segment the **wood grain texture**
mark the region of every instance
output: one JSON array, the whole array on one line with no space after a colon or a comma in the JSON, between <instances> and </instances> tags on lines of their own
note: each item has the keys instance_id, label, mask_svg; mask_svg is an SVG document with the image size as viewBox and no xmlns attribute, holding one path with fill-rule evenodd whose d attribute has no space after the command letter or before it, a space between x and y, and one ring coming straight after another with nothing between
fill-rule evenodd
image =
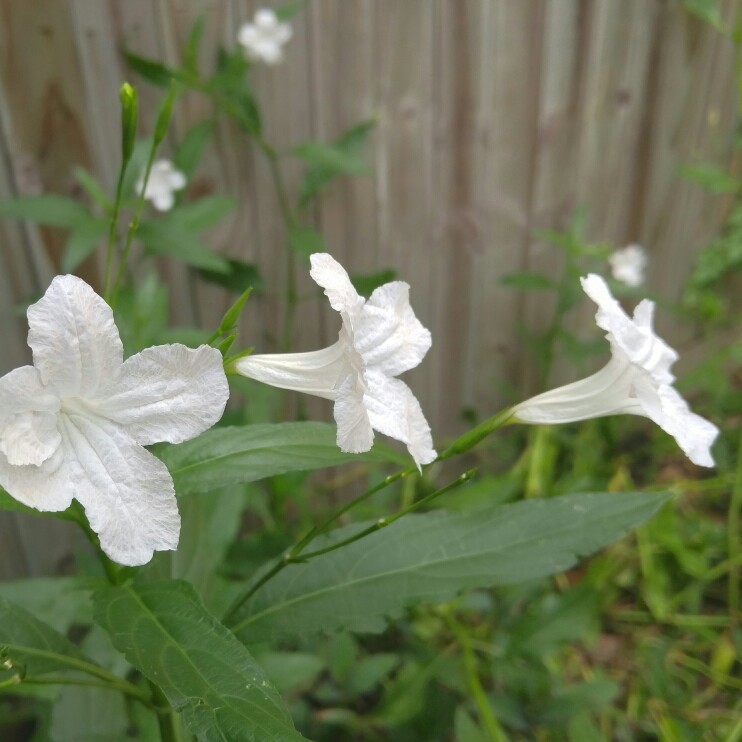
<instances>
[{"instance_id":1,"label":"wood grain texture","mask_svg":"<svg viewBox=\"0 0 742 742\"><path fill-rule=\"evenodd\" d=\"M685 12L674 0L312 0L293 21L294 33L282 66L253 68L250 81L262 106L267 138L281 153L289 191L296 193L303 166L288 154L293 146L311 139L328 143L353 124L372 118L377 122L365 154L375 171L372 177L337 180L301 217L301 223L320 230L331 252L355 275L391 268L412 287L412 306L433 334L434 345L423 367L407 375L439 440L461 431L464 407L484 416L539 386L523 328L544 329L555 307L549 296L506 289L499 282L506 273L529 270L558 274L562 255L536 235L538 228L563 229L578 205L588 209L588 239L620 246L637 240L651 252L649 292L676 300L696 256L723 219L723 201L679 177L682 162L729 163L737 122L733 46L724 37ZM51 192L81 197L72 170L82 164L112 191L118 166L118 88L125 77L139 87L142 135L149 135L162 93L125 68L118 51L122 48L175 65L197 13L204 13L206 23L200 64L211 70L218 46L234 47L237 28L261 6L282 4L255 0L0 0L0 197ZM187 193L190 199L208 195L235 195L240 206L208 236L209 245L220 253L259 265L267 290L253 298L243 321L242 343L266 352L277 349L284 326L287 240L266 160L243 132L223 118ZM2 219L0 223L0 373L28 360L24 326L11 309L43 291L59 268L64 232ZM164 259L157 263L170 284L171 321L212 327L233 297L209 284L196 283L180 264ZM302 303L290 342L295 350L310 350L332 342L339 323L299 264L297 289L311 298ZM170 156L191 125L214 113L205 97L189 93L180 100L163 154ZM695 339L667 312L659 312L658 327L680 346ZM573 316L573 327L593 336L592 307L587 302ZM100 289L101 256L86 260L79 273ZM330 417L330 405L308 400L303 408L310 417ZM732 24L738 9L734 0L722 0L723 16ZM571 366L560 362L554 379L570 378ZM23 558L9 570L43 569ZM5 520L3 535L17 528Z\"/></svg>"}]
</instances>

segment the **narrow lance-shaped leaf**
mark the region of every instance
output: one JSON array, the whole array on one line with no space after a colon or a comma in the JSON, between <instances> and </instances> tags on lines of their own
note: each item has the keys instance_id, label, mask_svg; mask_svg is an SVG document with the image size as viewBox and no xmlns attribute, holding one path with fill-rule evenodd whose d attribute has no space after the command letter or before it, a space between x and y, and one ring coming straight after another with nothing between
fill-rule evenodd
<instances>
[{"instance_id":1,"label":"narrow lance-shaped leaf","mask_svg":"<svg viewBox=\"0 0 742 742\"><path fill-rule=\"evenodd\" d=\"M255 481L290 471L309 471L358 461L385 461L405 465L408 459L378 443L370 451L363 454L347 454L340 451L336 443L336 429L334 425L310 422L297 422L212 429L190 441L176 445L159 446L154 449L156 454L168 467L174 479L176 491L179 495L206 492L220 487Z\"/></svg>"},{"instance_id":2,"label":"narrow lance-shaped leaf","mask_svg":"<svg viewBox=\"0 0 742 742\"><path fill-rule=\"evenodd\" d=\"M574 565L578 558L609 544L650 517L668 499L668 495L639 493L569 495L547 500L531 500L468 514L441 512L408 516L388 527L343 548L287 568L263 586L239 612L231 627L244 641L261 642L280 636L303 636L309 632L343 629L360 632L378 632L413 601L444 601L463 589L516 583L564 571ZM337 530L328 540L317 540L316 548L324 547L365 527L363 523Z\"/></svg>"},{"instance_id":3,"label":"narrow lance-shaped leaf","mask_svg":"<svg viewBox=\"0 0 742 742\"><path fill-rule=\"evenodd\" d=\"M279 695L270 684L262 669L243 646L217 619L207 612L191 585L181 581L170 580L134 586L122 586L103 589L94 595L95 619L111 636L113 643L142 674L160 687L173 707L180 712L192 732L203 742L264 742L295 742L304 739L295 729Z\"/></svg>"}]
</instances>

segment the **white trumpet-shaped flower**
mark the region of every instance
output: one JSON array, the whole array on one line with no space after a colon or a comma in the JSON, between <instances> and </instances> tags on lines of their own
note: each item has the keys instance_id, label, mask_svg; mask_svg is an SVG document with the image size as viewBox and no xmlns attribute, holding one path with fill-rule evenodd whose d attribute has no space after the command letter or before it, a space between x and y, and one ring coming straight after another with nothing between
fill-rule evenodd
<instances>
[{"instance_id":1,"label":"white trumpet-shaped flower","mask_svg":"<svg viewBox=\"0 0 742 742\"><path fill-rule=\"evenodd\" d=\"M283 59L283 47L290 39L292 35L292 29L290 24L281 22L274 11L268 8L257 10L252 23L243 23L238 32L238 42L244 47L249 58L254 61L258 61L270 65L279 64Z\"/></svg>"},{"instance_id":2,"label":"white trumpet-shaped flower","mask_svg":"<svg viewBox=\"0 0 742 742\"><path fill-rule=\"evenodd\" d=\"M564 423L623 413L641 415L651 419L674 438L691 461L702 466L714 466L710 448L719 431L713 424L691 411L685 401L672 385L675 379L670 369L678 357L677 353L655 334L652 325L654 302L644 299L636 306L633 319L625 313L601 277L591 274L581 280L584 291L599 306L595 321L606 333L611 346L612 358L604 368L589 377L536 396L513 407L513 415L520 422L543 424Z\"/></svg>"},{"instance_id":3,"label":"white trumpet-shaped flower","mask_svg":"<svg viewBox=\"0 0 742 742\"><path fill-rule=\"evenodd\" d=\"M171 161L165 159L161 159L153 162L144 192L144 198L152 203L155 208L160 211L169 211L175 203L175 192L184 189L187 183L186 177L181 171L177 170ZM144 186L144 174L142 174L135 186L136 193L141 196Z\"/></svg>"},{"instance_id":4,"label":"white trumpet-shaped flower","mask_svg":"<svg viewBox=\"0 0 742 742\"><path fill-rule=\"evenodd\" d=\"M131 566L147 563L155 550L171 550L177 547L180 525L172 478L164 464L143 447L161 441L176 443L193 438L220 420L229 393L220 352L206 345L194 350L178 344L151 347L123 361L123 347L109 306L82 279L70 275L55 277L44 296L28 309L29 339L34 365L17 368L0 379L0 485L22 504L43 511L63 511L76 499L82 504L92 529L98 534L102 550L114 561Z\"/></svg>"},{"instance_id":5,"label":"white trumpet-shaped flower","mask_svg":"<svg viewBox=\"0 0 742 742\"><path fill-rule=\"evenodd\" d=\"M631 287L639 287L645 282L645 272L648 260L647 252L643 247L637 244L631 244L613 252L608 259L613 277L617 280Z\"/></svg>"},{"instance_id":6,"label":"white trumpet-shaped flower","mask_svg":"<svg viewBox=\"0 0 742 742\"><path fill-rule=\"evenodd\" d=\"M277 387L308 393L334 401L334 415L337 426L337 445L344 451L354 453L365 452L371 448L375 430L405 443L418 466L432 462L436 457L430 429L417 400L407 385L394 377L419 365L431 345L431 335L416 317L409 303L409 284L398 281L388 283L376 289L368 300L358 295L342 266L328 254L312 254L310 275L324 290L333 308L341 314L342 325L337 342L325 349L308 353L253 355L236 361L235 368L240 374Z\"/></svg>"}]
</instances>

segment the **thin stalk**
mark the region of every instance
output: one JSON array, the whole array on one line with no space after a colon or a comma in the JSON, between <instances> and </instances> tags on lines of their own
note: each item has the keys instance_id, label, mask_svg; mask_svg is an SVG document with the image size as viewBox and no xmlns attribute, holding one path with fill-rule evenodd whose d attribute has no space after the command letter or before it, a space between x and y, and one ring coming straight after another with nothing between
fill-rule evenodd
<instances>
[{"instance_id":1,"label":"thin stalk","mask_svg":"<svg viewBox=\"0 0 742 742\"><path fill-rule=\"evenodd\" d=\"M122 198L123 183L126 170L128 165L128 161L122 163L120 170L116 189L115 200L111 217L109 231L107 249L106 267L104 289L104 298L108 301L110 300L112 269L115 243Z\"/></svg>"},{"instance_id":2,"label":"thin stalk","mask_svg":"<svg viewBox=\"0 0 742 742\"><path fill-rule=\"evenodd\" d=\"M161 688L149 680L153 698L157 705L157 719L162 742L182 742L181 728L178 717Z\"/></svg>"},{"instance_id":3,"label":"thin stalk","mask_svg":"<svg viewBox=\"0 0 742 742\"><path fill-rule=\"evenodd\" d=\"M311 552L292 555L292 551L288 552L243 595L235 602L223 620L223 623L228 624L230 619L237 613L240 607L266 583L290 564L304 562L315 557L340 549L390 525L406 515L428 504L433 500L470 480L478 470L475 468L468 471L446 486L426 496L420 500L390 516L378 519L372 525L349 537L331 545ZM228 628L235 632L239 631L245 623L244 621Z\"/></svg>"},{"instance_id":4,"label":"thin stalk","mask_svg":"<svg viewBox=\"0 0 742 742\"><path fill-rule=\"evenodd\" d=\"M16 647L11 644L4 644L4 648L11 653L15 649L24 654L51 660L68 666L70 670L80 671L97 678L110 686L114 686L117 690L137 698L144 703L151 705L151 699L134 685L99 666L78 658L45 650L26 647Z\"/></svg>"},{"instance_id":5,"label":"thin stalk","mask_svg":"<svg viewBox=\"0 0 742 742\"><path fill-rule=\"evenodd\" d=\"M146 190L157 149L157 145L153 140L153 144L150 150L143 178L141 191L134 215L129 226L122 256L119 263L110 299L109 304L114 309L120 285L120 284L129 256L133 239L139 226L140 217L144 207Z\"/></svg>"},{"instance_id":6,"label":"thin stalk","mask_svg":"<svg viewBox=\"0 0 742 742\"><path fill-rule=\"evenodd\" d=\"M479 677L474 651L466 631L458 622L449 611L443 611L442 616L457 639L463 654L467 684L476 704L482 721L492 742L507 742L508 738L501 726L494 715Z\"/></svg>"},{"instance_id":7,"label":"thin stalk","mask_svg":"<svg viewBox=\"0 0 742 742\"><path fill-rule=\"evenodd\" d=\"M156 710L155 706L148 695L135 686L127 682L120 679L118 683L91 680L58 676L45 676L43 677L26 677L19 681L23 684L42 685L68 685L93 687L120 692L138 701L150 709Z\"/></svg>"},{"instance_id":8,"label":"thin stalk","mask_svg":"<svg viewBox=\"0 0 742 742\"><path fill-rule=\"evenodd\" d=\"M457 439L437 457L436 462L445 460L453 456L462 454L468 451L489 435L500 428L513 423L517 422L513 415L512 408L507 408L480 424Z\"/></svg>"},{"instance_id":9,"label":"thin stalk","mask_svg":"<svg viewBox=\"0 0 742 742\"><path fill-rule=\"evenodd\" d=\"M354 535L329 546L300 555L302 560L307 560L336 550L362 539L369 535L390 525L406 515L428 504L433 500L467 482L473 477L478 469L474 468L459 476L456 480L426 496L394 514L390 516L380 518L367 528Z\"/></svg>"},{"instance_id":10,"label":"thin stalk","mask_svg":"<svg viewBox=\"0 0 742 742\"><path fill-rule=\"evenodd\" d=\"M415 472L416 468L411 468L386 477L378 484L366 491L361 495L338 509L326 520L320 525L311 529L286 553L256 582L242 595L235 600L223 619L223 623L227 623L248 599L258 591L261 587L284 569L290 564L302 561L300 557L303 551L314 539L327 532L334 523L343 515L381 490L389 486L396 481Z\"/></svg>"},{"instance_id":11,"label":"thin stalk","mask_svg":"<svg viewBox=\"0 0 742 742\"><path fill-rule=\"evenodd\" d=\"M729 562L735 563L739 560L742 553L742 537L740 533L740 526L742 507L742 433L740 436L735 479L731 495L727 525L728 547ZM728 601L731 621L736 627L740 622L740 571L736 569L730 569L728 579Z\"/></svg>"}]
</instances>

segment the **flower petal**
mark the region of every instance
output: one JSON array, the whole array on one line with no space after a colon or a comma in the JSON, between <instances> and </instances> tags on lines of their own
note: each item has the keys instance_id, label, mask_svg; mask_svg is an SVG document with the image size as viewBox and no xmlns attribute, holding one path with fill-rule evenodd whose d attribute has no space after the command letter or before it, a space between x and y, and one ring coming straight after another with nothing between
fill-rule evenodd
<instances>
[{"instance_id":1,"label":"flower petal","mask_svg":"<svg viewBox=\"0 0 742 742\"><path fill-rule=\"evenodd\" d=\"M637 395L647 416L674 438L679 446L692 462L700 466L711 467L715 465L710 449L719 432L718 428L706 419L692 412L683 397L672 387L668 385L655 386L649 378L635 384Z\"/></svg>"},{"instance_id":2,"label":"flower petal","mask_svg":"<svg viewBox=\"0 0 742 742\"><path fill-rule=\"evenodd\" d=\"M650 372L659 384L670 384L675 379L669 370L678 357L676 352L655 334L651 326L653 303L645 300L637 306L634 321L629 317L614 298L604 280L599 275L591 274L581 279L583 288L589 297L599 305L595 320L598 326L607 331L611 345L620 349L632 363Z\"/></svg>"},{"instance_id":3,"label":"flower petal","mask_svg":"<svg viewBox=\"0 0 742 742\"><path fill-rule=\"evenodd\" d=\"M367 371L366 376L367 391L364 395L364 403L372 427L379 432L394 438L406 444L418 468L433 461L437 455L433 447L431 431L417 399L407 385L399 379L387 377L381 373L374 371Z\"/></svg>"},{"instance_id":4,"label":"flower petal","mask_svg":"<svg viewBox=\"0 0 742 742\"><path fill-rule=\"evenodd\" d=\"M174 550L177 546L180 527L180 520L171 476L163 463L139 445L118 425L102 418L72 413L59 416L65 454L65 466L75 477L74 496L84 507L92 529L98 534L103 551L112 559L120 564L135 566L147 563L155 550Z\"/></svg>"},{"instance_id":5,"label":"flower petal","mask_svg":"<svg viewBox=\"0 0 742 742\"><path fill-rule=\"evenodd\" d=\"M331 304L332 308L339 312L346 313L352 318L364 304L364 299L360 297L353 286L345 269L331 256L326 253L315 253L310 256L311 266L310 275L317 284L322 287Z\"/></svg>"},{"instance_id":6,"label":"flower petal","mask_svg":"<svg viewBox=\"0 0 742 742\"><path fill-rule=\"evenodd\" d=\"M340 384L334 408L334 416L337 426L337 434L336 441L338 446L342 451L350 453L362 453L370 450L373 444L374 434L365 405L364 395L365 389L360 377L356 372L350 371Z\"/></svg>"},{"instance_id":7,"label":"flower petal","mask_svg":"<svg viewBox=\"0 0 742 742\"><path fill-rule=\"evenodd\" d=\"M33 352L34 364L40 373L42 383L61 396L74 396L83 395L88 398L95 398L117 375L123 361L123 348L110 307L83 280L71 275L55 277L42 299L28 308L29 333L27 341Z\"/></svg>"},{"instance_id":8,"label":"flower petal","mask_svg":"<svg viewBox=\"0 0 742 742\"><path fill-rule=\"evenodd\" d=\"M409 286L406 282L396 281L379 287L374 291L363 308L360 319L354 327L353 343L367 367L373 367L391 376L395 376L415 367L421 362L432 344L431 334L416 317L409 303Z\"/></svg>"},{"instance_id":9,"label":"flower petal","mask_svg":"<svg viewBox=\"0 0 742 742\"><path fill-rule=\"evenodd\" d=\"M74 473L66 464L64 446L60 444L54 453L39 466L31 465L18 466L10 464L4 454L0 451L0 485L15 499L27 506L46 512L57 512L66 510L71 504L77 484Z\"/></svg>"},{"instance_id":10,"label":"flower petal","mask_svg":"<svg viewBox=\"0 0 742 742\"><path fill-rule=\"evenodd\" d=\"M98 413L123 426L139 444L146 445L163 441L178 443L195 437L215 424L222 416L229 394L228 384L223 369L222 356L217 349L204 345L194 350L179 343L148 348L126 360L110 396L98 402L96 408Z\"/></svg>"}]
</instances>

